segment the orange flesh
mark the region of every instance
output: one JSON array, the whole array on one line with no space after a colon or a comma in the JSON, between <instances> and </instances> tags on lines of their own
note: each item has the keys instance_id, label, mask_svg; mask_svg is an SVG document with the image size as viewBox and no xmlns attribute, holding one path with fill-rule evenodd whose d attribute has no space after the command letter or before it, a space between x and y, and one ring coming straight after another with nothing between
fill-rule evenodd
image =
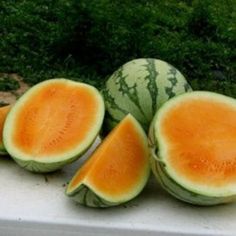
<instances>
[{"instance_id":1,"label":"orange flesh","mask_svg":"<svg viewBox=\"0 0 236 236\"><path fill-rule=\"evenodd\" d=\"M76 86L63 82L54 82L38 89L21 107L18 112L13 136L14 144L21 150L26 153L38 158L45 156L60 154L61 153L72 150L78 146L90 132L91 128L96 120L99 105L97 99L91 90L86 87Z\"/></svg>"},{"instance_id":2,"label":"orange flesh","mask_svg":"<svg viewBox=\"0 0 236 236\"><path fill-rule=\"evenodd\" d=\"M2 136L4 123L7 115L9 111L11 106L9 105L5 106L0 108L0 145L2 145L3 141L2 143L3 138Z\"/></svg>"},{"instance_id":3,"label":"orange flesh","mask_svg":"<svg viewBox=\"0 0 236 236\"><path fill-rule=\"evenodd\" d=\"M84 180L105 194L114 195L116 196L130 191L131 188L137 186L137 183L144 174L148 163L148 152L142 137L140 137L140 133L135 126L134 121L129 118L125 118L110 134L103 142L81 169L76 174L72 180L69 187L70 191L74 189Z\"/></svg>"},{"instance_id":4,"label":"orange flesh","mask_svg":"<svg viewBox=\"0 0 236 236\"><path fill-rule=\"evenodd\" d=\"M236 107L231 105L207 99L202 98L200 99L192 99L185 101L168 111L160 122L161 131L167 143L168 161L174 170L180 175L187 178L195 183L204 184L211 186L222 186L231 182L236 181Z\"/></svg>"}]
</instances>

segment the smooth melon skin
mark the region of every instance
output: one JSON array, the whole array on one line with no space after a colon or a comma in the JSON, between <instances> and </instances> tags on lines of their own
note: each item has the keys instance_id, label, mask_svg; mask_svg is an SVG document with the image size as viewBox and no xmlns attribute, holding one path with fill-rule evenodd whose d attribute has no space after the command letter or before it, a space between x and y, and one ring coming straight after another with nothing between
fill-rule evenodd
<instances>
[{"instance_id":1,"label":"smooth melon skin","mask_svg":"<svg viewBox=\"0 0 236 236\"><path fill-rule=\"evenodd\" d=\"M235 160L236 148L236 101L235 99L211 92L201 91L196 91L177 96L166 102L156 114L151 124L149 132L149 144L151 155L151 168L159 184L172 195L178 199L196 205L200 205L204 206L221 204L236 201L236 165Z\"/></svg>"},{"instance_id":2,"label":"smooth melon skin","mask_svg":"<svg viewBox=\"0 0 236 236\"><path fill-rule=\"evenodd\" d=\"M25 94L20 97L10 111L6 119L3 130L3 140L5 148L12 158L22 167L30 171L42 173L54 171L61 168L65 165L74 161L87 151L94 141L98 134L102 125L105 111L104 102L102 97L98 90L92 86L62 78L46 80L38 84L29 89Z\"/></svg>"},{"instance_id":3,"label":"smooth melon skin","mask_svg":"<svg viewBox=\"0 0 236 236\"><path fill-rule=\"evenodd\" d=\"M134 198L142 191L148 180L150 172L150 164L147 138L142 128L132 115L129 114L114 128L86 162L77 172L72 179L67 187L66 194L68 196L77 202L85 206L102 208L120 205Z\"/></svg>"},{"instance_id":4,"label":"smooth melon skin","mask_svg":"<svg viewBox=\"0 0 236 236\"><path fill-rule=\"evenodd\" d=\"M162 104L172 97L192 90L185 78L175 67L164 61L151 58L140 58L128 62L115 71L106 82L105 87L102 92L105 100L106 111L104 126L104 132L107 132L117 125L128 113L131 113L140 123L147 133L151 122L155 114L157 109L159 109Z\"/></svg>"},{"instance_id":5,"label":"smooth melon skin","mask_svg":"<svg viewBox=\"0 0 236 236\"><path fill-rule=\"evenodd\" d=\"M12 105L5 105L7 106L0 107L0 155L6 155L7 153L7 152L3 144L3 139L2 135L3 131L3 127L5 122L6 117L10 110L11 106Z\"/></svg>"}]
</instances>

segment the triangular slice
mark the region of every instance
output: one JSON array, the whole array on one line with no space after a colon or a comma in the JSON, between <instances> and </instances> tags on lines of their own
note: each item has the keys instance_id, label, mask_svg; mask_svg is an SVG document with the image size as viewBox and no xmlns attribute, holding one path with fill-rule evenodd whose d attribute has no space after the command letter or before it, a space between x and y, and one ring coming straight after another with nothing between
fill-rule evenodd
<instances>
[{"instance_id":1,"label":"triangular slice","mask_svg":"<svg viewBox=\"0 0 236 236\"><path fill-rule=\"evenodd\" d=\"M182 200L193 204L202 205L213 205L232 201L236 199L236 100L229 97L211 92L200 91L196 91L177 96L165 103L157 113L150 129L150 140L152 140L152 151L153 155L152 162L152 168L158 180L167 191L176 197Z\"/></svg>"},{"instance_id":2,"label":"triangular slice","mask_svg":"<svg viewBox=\"0 0 236 236\"><path fill-rule=\"evenodd\" d=\"M3 131L3 128L5 121L7 115L10 110L11 106L9 105L5 105L7 106L0 107L0 155L4 155L8 153L7 152L3 144L3 139L2 135Z\"/></svg>"},{"instance_id":3,"label":"triangular slice","mask_svg":"<svg viewBox=\"0 0 236 236\"><path fill-rule=\"evenodd\" d=\"M75 160L80 156L88 149L95 139L102 125L104 114L104 104L103 99L97 89L89 85L65 79L52 79L40 83L32 87L23 95L19 99L12 108L9 113L5 122L3 133L3 142L8 152L15 160L19 165L31 171L38 172L46 172L53 171L62 167L66 164Z\"/></svg>"},{"instance_id":4,"label":"triangular slice","mask_svg":"<svg viewBox=\"0 0 236 236\"><path fill-rule=\"evenodd\" d=\"M82 204L92 207L107 207L121 204L130 200L139 194L144 187L148 179L150 170L149 165L149 159L147 138L139 123L135 119L132 115L127 115L105 139L82 167L78 171L72 179L68 186L66 193L69 197Z\"/></svg>"}]
</instances>

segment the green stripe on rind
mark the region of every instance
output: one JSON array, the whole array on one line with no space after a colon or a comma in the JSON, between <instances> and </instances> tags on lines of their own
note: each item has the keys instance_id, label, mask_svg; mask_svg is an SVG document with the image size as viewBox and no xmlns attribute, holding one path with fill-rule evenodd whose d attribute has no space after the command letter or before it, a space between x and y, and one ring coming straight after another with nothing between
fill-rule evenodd
<instances>
[{"instance_id":1,"label":"green stripe on rind","mask_svg":"<svg viewBox=\"0 0 236 236\"><path fill-rule=\"evenodd\" d=\"M123 112L124 117L127 113L128 115L128 111L127 111L120 107L115 103L115 98L110 95L112 94L110 94L108 89L103 89L101 92L105 100L111 109L114 109L120 111L122 114Z\"/></svg>"},{"instance_id":2,"label":"green stripe on rind","mask_svg":"<svg viewBox=\"0 0 236 236\"><path fill-rule=\"evenodd\" d=\"M135 109L136 113L136 119L140 122L143 127L147 128L149 124L149 119L150 118L146 117L146 113L142 106L140 104L140 100L138 94L137 87L137 83L135 83L131 86L127 85L126 78L128 76L123 76L122 71L123 67L120 67L111 77L115 86L119 92L119 93L122 97L127 99L127 102L132 104L133 109ZM119 106L116 102L118 97L112 95L108 85L101 91L104 98L106 107L109 112L110 116L110 119L116 121L112 123L118 124L120 120L122 120L126 115L130 113L130 109L127 109L126 104L127 103L119 104ZM115 125L109 127L110 131Z\"/></svg>"},{"instance_id":3,"label":"green stripe on rind","mask_svg":"<svg viewBox=\"0 0 236 236\"><path fill-rule=\"evenodd\" d=\"M185 92L189 92L193 91L190 85L186 82L184 85Z\"/></svg>"},{"instance_id":4,"label":"green stripe on rind","mask_svg":"<svg viewBox=\"0 0 236 236\"><path fill-rule=\"evenodd\" d=\"M101 208L105 208L114 206L119 205L122 203L120 202L111 202L104 199L93 192L89 187L84 184L81 184L79 188L78 188L73 192L69 194L67 192L66 195L73 199L75 201L82 205L89 206L87 207Z\"/></svg>"},{"instance_id":5,"label":"green stripe on rind","mask_svg":"<svg viewBox=\"0 0 236 236\"><path fill-rule=\"evenodd\" d=\"M118 71L118 78L116 82L116 84L119 84L119 90L124 97L125 95L133 102L134 106L138 106L137 107L142 115L143 115L143 117L147 119L146 115L142 107L141 107L137 91L137 83L133 83L135 84L133 86L129 86L126 81L126 77L128 76L123 76L122 70L123 70L122 66Z\"/></svg>"},{"instance_id":6,"label":"green stripe on rind","mask_svg":"<svg viewBox=\"0 0 236 236\"><path fill-rule=\"evenodd\" d=\"M94 142L97 136L96 136L91 143L82 153L78 153L78 154L68 159L62 161L50 163L41 161L41 162L33 160L22 160L12 156L12 157L17 164L23 168L32 172L39 173L47 173L52 172L56 170L60 169L64 166L73 162L83 155L92 145Z\"/></svg>"},{"instance_id":7,"label":"green stripe on rind","mask_svg":"<svg viewBox=\"0 0 236 236\"><path fill-rule=\"evenodd\" d=\"M175 96L177 94L174 91L174 87L177 85L178 81L177 76L176 78L177 71L178 70L171 65L169 65L170 67L169 72L167 74L167 79L170 81L171 85L170 87L166 87L165 90L167 94L169 97L169 99Z\"/></svg>"},{"instance_id":8,"label":"green stripe on rind","mask_svg":"<svg viewBox=\"0 0 236 236\"><path fill-rule=\"evenodd\" d=\"M101 91L103 95L104 98L107 111L105 118L104 125L106 128L104 129L109 131L115 127L126 115L130 113L130 111L124 109L118 106L115 101L115 98L112 97L107 89L105 89ZM137 119L144 129L144 130L148 130L149 124L145 118L144 120L137 117L136 117Z\"/></svg>"},{"instance_id":9,"label":"green stripe on rind","mask_svg":"<svg viewBox=\"0 0 236 236\"><path fill-rule=\"evenodd\" d=\"M169 71L168 71L166 76L170 83L170 87L165 87L166 94L170 97L167 99L169 99L175 96L184 92L188 92L192 91L192 89L190 85L185 81L184 80L183 81L184 77L176 68L169 64L168 63L169 67ZM180 87L179 84L177 84L181 82L182 84ZM180 88L180 91L176 90L176 89Z\"/></svg>"},{"instance_id":10,"label":"green stripe on rind","mask_svg":"<svg viewBox=\"0 0 236 236\"><path fill-rule=\"evenodd\" d=\"M151 155L151 159L150 159L152 171L154 174L159 184L169 193L176 198L185 202L195 205L204 206L208 206L221 204L231 202L235 200L236 200L236 196L218 197L204 195L196 192L191 191L186 188L178 183L168 174L166 170L166 166L161 157L158 157L158 146L159 148L158 142L155 137L154 130L154 125L156 118L156 116L155 116L150 127L149 134L149 146Z\"/></svg>"},{"instance_id":11,"label":"green stripe on rind","mask_svg":"<svg viewBox=\"0 0 236 236\"><path fill-rule=\"evenodd\" d=\"M150 74L143 79L148 80L148 83L147 88L150 94L152 102L152 116L154 116L157 107L157 103L156 99L158 95L157 79L158 74L160 74L156 71L155 64L155 60L153 59L147 59L147 64L145 66L147 70L149 73ZM150 120L149 121L150 123Z\"/></svg>"}]
</instances>

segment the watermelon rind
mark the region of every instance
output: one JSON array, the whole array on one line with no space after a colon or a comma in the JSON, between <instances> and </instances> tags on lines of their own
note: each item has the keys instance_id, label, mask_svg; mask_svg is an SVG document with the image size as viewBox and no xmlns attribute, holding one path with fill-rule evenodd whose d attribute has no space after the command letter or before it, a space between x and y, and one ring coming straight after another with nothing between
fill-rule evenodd
<instances>
[{"instance_id":1,"label":"watermelon rind","mask_svg":"<svg viewBox=\"0 0 236 236\"><path fill-rule=\"evenodd\" d=\"M236 200L236 184L231 188L230 186L226 187L219 188L215 188L207 186L201 186L193 183L179 176L168 164L165 158L166 154L165 153L166 145L164 141L163 142L162 134L156 130L158 130L158 119L163 115L165 115L165 111L173 106L182 99L186 99L191 96L205 96L232 104L232 105L236 106L236 101L232 98L219 94L213 92L203 91L196 91L186 94L179 95L173 98L163 105L157 112L151 124L149 131L149 147L151 156L150 160L151 164L151 168L158 183L169 193L176 198L180 200L194 205L207 206L215 205L232 202Z\"/></svg>"},{"instance_id":2,"label":"watermelon rind","mask_svg":"<svg viewBox=\"0 0 236 236\"><path fill-rule=\"evenodd\" d=\"M73 192L68 194L68 193L65 194L75 201L82 205L89 206L87 207L102 208L106 208L118 205L122 203L123 202L116 202L108 201L101 197L88 187L84 184L82 184Z\"/></svg>"}]
</instances>

